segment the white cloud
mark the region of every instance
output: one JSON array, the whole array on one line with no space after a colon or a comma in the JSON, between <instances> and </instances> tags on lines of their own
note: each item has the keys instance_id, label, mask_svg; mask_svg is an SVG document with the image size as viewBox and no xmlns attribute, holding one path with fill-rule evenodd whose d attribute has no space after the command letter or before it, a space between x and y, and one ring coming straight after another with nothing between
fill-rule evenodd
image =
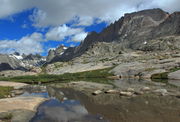
<instances>
[{"instance_id":1,"label":"white cloud","mask_svg":"<svg viewBox=\"0 0 180 122\"><path fill-rule=\"evenodd\" d=\"M144 9L154 8L158 8L158 7L170 12L176 11L180 11L180 0L124 0L90 0L75 0L77 1L71 0L0 0L0 7L1 9L0 14L0 18L3 18L13 14L16 13L20 12L24 10L32 8L36 8L30 18L33 20L35 26L41 27L50 26L58 26L66 23L74 19L76 18L74 17L79 17L77 25L91 25L93 22L93 18L97 18L103 21L112 22L120 18L124 13L141 10Z\"/></svg>"},{"instance_id":2,"label":"white cloud","mask_svg":"<svg viewBox=\"0 0 180 122\"><path fill-rule=\"evenodd\" d=\"M34 34L23 37L19 40L1 40L0 43L0 53L12 53L16 51L20 53L30 54L31 53L39 53L43 52L43 48L41 44L41 41L44 41L43 38L42 34L38 33L32 33Z\"/></svg>"},{"instance_id":3,"label":"white cloud","mask_svg":"<svg viewBox=\"0 0 180 122\"><path fill-rule=\"evenodd\" d=\"M180 11L180 0L0 0L0 19L8 19L13 20L12 15L35 7L33 14L28 17L33 23L34 27L39 27L40 30L50 26L51 28L46 34L45 36L47 40L52 40L61 41L67 37L71 37L69 41L73 41L78 42L82 40L86 37L87 33L81 28L73 28L80 26L88 26L94 24L94 19L98 19L98 22L104 21L109 22L113 22L121 17L125 13L146 9L155 8L161 8L169 12ZM19 40L0 40L0 53L5 52L10 53L14 51L17 51L21 53L38 53L43 51L42 44L41 46L41 41L45 41L42 36L42 34L36 33L32 33L34 34L23 37ZM69 22L73 22L71 27L64 25ZM22 29L26 27L26 25L22 25Z\"/></svg>"},{"instance_id":4,"label":"white cloud","mask_svg":"<svg viewBox=\"0 0 180 122\"><path fill-rule=\"evenodd\" d=\"M64 24L64 25L57 27L55 27L49 30L46 34L46 39L49 40L61 41L65 39L67 37L72 37L70 38L74 40L71 41L80 41L84 40L85 36L86 38L87 33L85 32L84 31L82 28L74 28L68 27L68 26Z\"/></svg>"},{"instance_id":5,"label":"white cloud","mask_svg":"<svg viewBox=\"0 0 180 122\"><path fill-rule=\"evenodd\" d=\"M76 34L76 35L72 37L72 41L78 42L82 41L86 38L87 34L86 32L81 32L83 33Z\"/></svg>"}]
</instances>

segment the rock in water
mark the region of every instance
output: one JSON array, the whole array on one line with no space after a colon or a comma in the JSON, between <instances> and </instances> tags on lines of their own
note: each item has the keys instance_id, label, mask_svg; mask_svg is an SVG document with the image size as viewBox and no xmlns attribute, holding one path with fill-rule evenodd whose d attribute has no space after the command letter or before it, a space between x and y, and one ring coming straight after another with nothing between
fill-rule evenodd
<instances>
[{"instance_id":1,"label":"rock in water","mask_svg":"<svg viewBox=\"0 0 180 122\"><path fill-rule=\"evenodd\" d=\"M125 92L121 91L120 94L122 96L132 96L134 94L131 92Z\"/></svg>"},{"instance_id":2,"label":"rock in water","mask_svg":"<svg viewBox=\"0 0 180 122\"><path fill-rule=\"evenodd\" d=\"M116 93L120 93L119 92L118 90L108 90L104 93L114 93L112 94Z\"/></svg>"},{"instance_id":3,"label":"rock in water","mask_svg":"<svg viewBox=\"0 0 180 122\"><path fill-rule=\"evenodd\" d=\"M141 88L141 91L150 91L150 88L148 87L145 87Z\"/></svg>"},{"instance_id":4,"label":"rock in water","mask_svg":"<svg viewBox=\"0 0 180 122\"><path fill-rule=\"evenodd\" d=\"M101 94L103 92L101 90L97 90L95 91L91 94L96 95Z\"/></svg>"}]
</instances>

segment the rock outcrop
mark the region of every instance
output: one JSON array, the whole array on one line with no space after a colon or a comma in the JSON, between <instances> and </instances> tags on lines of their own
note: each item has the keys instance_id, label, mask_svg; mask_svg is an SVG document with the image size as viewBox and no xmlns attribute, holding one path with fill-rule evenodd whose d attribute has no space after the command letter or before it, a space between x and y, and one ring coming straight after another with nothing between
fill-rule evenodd
<instances>
[{"instance_id":1,"label":"rock outcrop","mask_svg":"<svg viewBox=\"0 0 180 122\"><path fill-rule=\"evenodd\" d=\"M61 45L56 49L50 49L48 53L48 55L46 59L47 62L50 62L53 58L57 56L61 56L65 51L65 50L68 48L63 45Z\"/></svg>"}]
</instances>

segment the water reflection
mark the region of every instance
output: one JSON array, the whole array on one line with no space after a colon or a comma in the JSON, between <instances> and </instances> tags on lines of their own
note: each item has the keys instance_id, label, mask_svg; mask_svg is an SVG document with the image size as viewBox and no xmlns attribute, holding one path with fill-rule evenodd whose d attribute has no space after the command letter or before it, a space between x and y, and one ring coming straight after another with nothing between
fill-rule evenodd
<instances>
[{"instance_id":1,"label":"water reflection","mask_svg":"<svg viewBox=\"0 0 180 122\"><path fill-rule=\"evenodd\" d=\"M108 119L111 122L138 122L142 121L151 122L158 122L167 121L180 122L180 100L176 98L168 96L164 97L158 96L141 96L129 98L121 98L117 95L105 94L94 96L82 93L82 92L71 89L63 88L58 88L56 83L56 87L46 87L47 93L50 100L45 102L39 106L38 111L34 117L30 122L107 122Z\"/></svg>"},{"instance_id":2,"label":"water reflection","mask_svg":"<svg viewBox=\"0 0 180 122\"><path fill-rule=\"evenodd\" d=\"M79 100L74 98L76 93L68 90L63 89L63 90L58 89L50 87L48 87L47 90L49 92L46 94L40 92L39 95L45 95L45 97L48 93L49 99L50 97L51 99L45 102L38 107L38 111L34 117L31 121L32 122L107 122L101 116L96 114L94 115L90 114L85 107ZM37 95L38 93L32 93L28 95Z\"/></svg>"},{"instance_id":3,"label":"water reflection","mask_svg":"<svg viewBox=\"0 0 180 122\"><path fill-rule=\"evenodd\" d=\"M67 100L63 102L61 102L55 99L50 99L52 100L47 101L40 106L38 110L38 112L34 118L33 118L31 122L77 122L75 121L82 122L104 122L103 120L99 120L99 117L97 116L93 116L88 114L88 112L85 108L85 107L81 105L79 101L71 100Z\"/></svg>"}]
</instances>

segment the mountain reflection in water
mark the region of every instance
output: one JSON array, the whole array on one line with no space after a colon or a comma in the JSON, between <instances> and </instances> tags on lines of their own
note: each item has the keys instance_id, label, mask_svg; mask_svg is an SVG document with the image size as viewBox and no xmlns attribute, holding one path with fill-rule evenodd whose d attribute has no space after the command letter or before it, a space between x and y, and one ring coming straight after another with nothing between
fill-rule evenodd
<instances>
[{"instance_id":1,"label":"mountain reflection in water","mask_svg":"<svg viewBox=\"0 0 180 122\"><path fill-rule=\"evenodd\" d=\"M43 103L38 107L38 111L34 117L30 122L141 122L139 121L146 122L165 122L163 121L172 122L180 122L180 100L176 98L169 96L154 96L149 95L133 97L129 98L122 98L118 95L108 94L102 94L95 96L89 94L85 94L79 91L76 91L72 89L65 88L47 87L48 94L51 99Z\"/></svg>"}]
</instances>

